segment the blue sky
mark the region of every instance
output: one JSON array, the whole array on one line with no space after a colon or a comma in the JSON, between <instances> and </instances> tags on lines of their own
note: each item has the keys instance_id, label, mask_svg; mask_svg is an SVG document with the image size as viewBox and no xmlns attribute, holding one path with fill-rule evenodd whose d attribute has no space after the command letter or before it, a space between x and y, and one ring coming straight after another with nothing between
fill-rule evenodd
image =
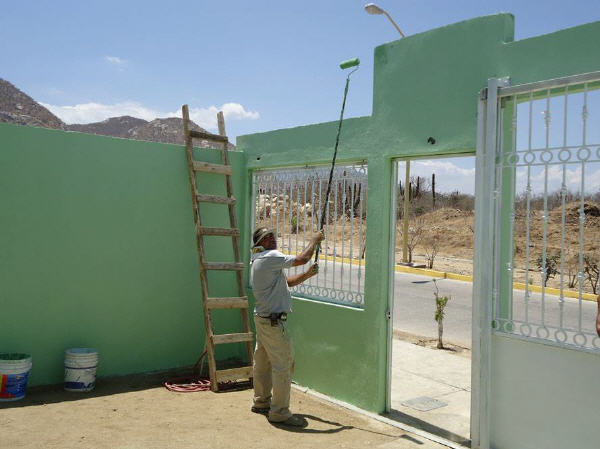
<instances>
[{"instance_id":1,"label":"blue sky","mask_svg":"<svg viewBox=\"0 0 600 449\"><path fill-rule=\"evenodd\" d=\"M347 116L369 115L371 111L373 50L375 46L398 38L397 32L384 16L370 16L363 11L364 1L349 0L295 1L111 1L31 1L3 2L0 18L0 75L50 108L68 122L96 121L111 115L129 114L149 118L179 113L181 103L189 103L199 124L210 129L214 124L214 111L224 105L229 135L234 138L238 135L337 119L345 76L337 65L342 60L357 56L362 60L361 70L354 75L347 108ZM516 17L516 38L521 39L600 19L600 0L571 0L566 9L564 1L512 0L382 0L377 3L389 12L406 34L413 34L461 20L498 12L512 12Z\"/></svg>"}]
</instances>

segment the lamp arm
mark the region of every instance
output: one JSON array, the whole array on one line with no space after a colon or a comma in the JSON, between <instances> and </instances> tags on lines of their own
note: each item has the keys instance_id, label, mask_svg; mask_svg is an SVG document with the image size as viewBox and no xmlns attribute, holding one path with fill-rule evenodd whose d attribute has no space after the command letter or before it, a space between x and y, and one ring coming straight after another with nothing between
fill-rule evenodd
<instances>
[{"instance_id":1,"label":"lamp arm","mask_svg":"<svg viewBox=\"0 0 600 449\"><path fill-rule=\"evenodd\" d=\"M382 10L383 12L393 25L399 33L403 39L405 36L405 35L392 18L385 10Z\"/></svg>"}]
</instances>

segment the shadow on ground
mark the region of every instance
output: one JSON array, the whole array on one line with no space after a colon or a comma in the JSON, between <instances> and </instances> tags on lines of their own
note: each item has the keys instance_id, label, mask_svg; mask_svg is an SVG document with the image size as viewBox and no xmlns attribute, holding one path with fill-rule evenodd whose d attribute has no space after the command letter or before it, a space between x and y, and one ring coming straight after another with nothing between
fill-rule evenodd
<instances>
[{"instance_id":1,"label":"shadow on ground","mask_svg":"<svg viewBox=\"0 0 600 449\"><path fill-rule=\"evenodd\" d=\"M273 427L293 433L320 434L332 434L353 429L388 437L397 438L397 436L391 433L379 432L352 425L344 425L338 422L327 420L311 414L295 414L305 421L305 427L297 427L289 426L278 423L269 422ZM312 427L309 427L313 424L326 427L321 429Z\"/></svg>"},{"instance_id":2,"label":"shadow on ground","mask_svg":"<svg viewBox=\"0 0 600 449\"><path fill-rule=\"evenodd\" d=\"M422 420L399 411L392 409L389 414L383 415L391 419L424 431L457 443L466 447L471 447L471 441L459 435L442 428L434 425Z\"/></svg>"}]
</instances>

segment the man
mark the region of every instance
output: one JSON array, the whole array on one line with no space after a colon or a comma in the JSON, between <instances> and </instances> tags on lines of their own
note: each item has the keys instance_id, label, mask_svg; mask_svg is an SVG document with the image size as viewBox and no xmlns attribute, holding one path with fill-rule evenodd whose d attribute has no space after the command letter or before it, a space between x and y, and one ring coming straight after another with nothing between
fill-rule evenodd
<instances>
[{"instance_id":1,"label":"man","mask_svg":"<svg viewBox=\"0 0 600 449\"><path fill-rule=\"evenodd\" d=\"M251 284L255 298L255 308L254 317L257 341L254 356L254 401L252 412L267 414L270 422L279 423L292 426L303 426L307 423L303 418L292 414L289 408L291 382L294 360L292 341L286 328L287 314L291 312L291 296L288 288L304 282L318 273L318 265L313 265L306 271L298 275L286 277L282 269L306 264L311 260L315 247L325 238L322 230L314 235L308 245L299 256L285 255L277 250L277 242L276 231L265 228L258 228L253 235L253 250L251 270Z\"/></svg>"}]
</instances>

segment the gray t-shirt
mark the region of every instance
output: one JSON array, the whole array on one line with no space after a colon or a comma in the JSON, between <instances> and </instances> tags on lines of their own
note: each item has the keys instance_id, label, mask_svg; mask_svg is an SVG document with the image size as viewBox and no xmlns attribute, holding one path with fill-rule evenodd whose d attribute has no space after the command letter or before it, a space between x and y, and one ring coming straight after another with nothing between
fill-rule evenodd
<instances>
[{"instance_id":1,"label":"gray t-shirt","mask_svg":"<svg viewBox=\"0 0 600 449\"><path fill-rule=\"evenodd\" d=\"M255 313L262 316L267 316L273 313L291 312L291 297L283 269L291 267L296 258L295 256L286 255L276 250L267 250L253 255L250 276L250 281L255 298Z\"/></svg>"}]
</instances>

